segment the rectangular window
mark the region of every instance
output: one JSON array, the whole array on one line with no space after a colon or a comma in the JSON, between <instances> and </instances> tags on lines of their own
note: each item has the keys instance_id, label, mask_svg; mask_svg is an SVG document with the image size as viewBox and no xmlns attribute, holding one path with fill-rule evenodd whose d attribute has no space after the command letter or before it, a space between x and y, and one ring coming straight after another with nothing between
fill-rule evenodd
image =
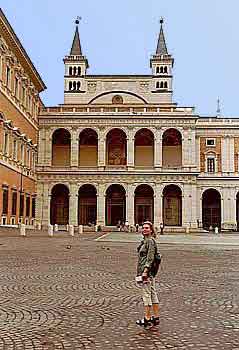
<instances>
[{"instance_id":1,"label":"rectangular window","mask_svg":"<svg viewBox=\"0 0 239 350\"><path fill-rule=\"evenodd\" d=\"M7 87L10 87L11 76L11 72L9 67L7 65L6 72L6 83Z\"/></svg>"},{"instance_id":2,"label":"rectangular window","mask_svg":"<svg viewBox=\"0 0 239 350\"><path fill-rule=\"evenodd\" d=\"M25 161L24 152L24 146L22 143L21 148L21 161L23 165Z\"/></svg>"},{"instance_id":3,"label":"rectangular window","mask_svg":"<svg viewBox=\"0 0 239 350\"><path fill-rule=\"evenodd\" d=\"M206 139L206 145L211 147L215 147L216 143L216 142L215 138L210 138Z\"/></svg>"},{"instance_id":4,"label":"rectangular window","mask_svg":"<svg viewBox=\"0 0 239 350\"><path fill-rule=\"evenodd\" d=\"M26 198L26 217L29 217L30 215L30 198L28 195Z\"/></svg>"},{"instance_id":5,"label":"rectangular window","mask_svg":"<svg viewBox=\"0 0 239 350\"><path fill-rule=\"evenodd\" d=\"M23 217L24 213L24 194L20 194L20 201L19 216L22 217Z\"/></svg>"},{"instance_id":6,"label":"rectangular window","mask_svg":"<svg viewBox=\"0 0 239 350\"><path fill-rule=\"evenodd\" d=\"M213 158L207 158L207 172L212 173L216 172L215 171L215 159Z\"/></svg>"},{"instance_id":7,"label":"rectangular window","mask_svg":"<svg viewBox=\"0 0 239 350\"><path fill-rule=\"evenodd\" d=\"M27 165L30 169L30 161L31 153L29 149L27 152Z\"/></svg>"},{"instance_id":8,"label":"rectangular window","mask_svg":"<svg viewBox=\"0 0 239 350\"><path fill-rule=\"evenodd\" d=\"M3 188L3 202L2 213L3 215L7 215L8 213L8 188Z\"/></svg>"},{"instance_id":9,"label":"rectangular window","mask_svg":"<svg viewBox=\"0 0 239 350\"><path fill-rule=\"evenodd\" d=\"M14 93L16 98L18 98L19 86L19 82L18 78L15 78L15 89Z\"/></svg>"},{"instance_id":10,"label":"rectangular window","mask_svg":"<svg viewBox=\"0 0 239 350\"><path fill-rule=\"evenodd\" d=\"M4 136L4 145L3 152L4 154L8 154L8 144L9 138L8 133L5 133Z\"/></svg>"},{"instance_id":11,"label":"rectangular window","mask_svg":"<svg viewBox=\"0 0 239 350\"><path fill-rule=\"evenodd\" d=\"M18 192L14 191L12 193L12 211L11 215L15 216L16 215L17 203L17 193Z\"/></svg>"},{"instance_id":12,"label":"rectangular window","mask_svg":"<svg viewBox=\"0 0 239 350\"><path fill-rule=\"evenodd\" d=\"M13 143L13 159L16 160L17 158L17 140L14 140Z\"/></svg>"},{"instance_id":13,"label":"rectangular window","mask_svg":"<svg viewBox=\"0 0 239 350\"><path fill-rule=\"evenodd\" d=\"M35 218L36 206L36 199L34 196L32 199L32 218Z\"/></svg>"},{"instance_id":14,"label":"rectangular window","mask_svg":"<svg viewBox=\"0 0 239 350\"><path fill-rule=\"evenodd\" d=\"M26 94L26 90L24 86L22 88L22 104L25 105Z\"/></svg>"}]
</instances>

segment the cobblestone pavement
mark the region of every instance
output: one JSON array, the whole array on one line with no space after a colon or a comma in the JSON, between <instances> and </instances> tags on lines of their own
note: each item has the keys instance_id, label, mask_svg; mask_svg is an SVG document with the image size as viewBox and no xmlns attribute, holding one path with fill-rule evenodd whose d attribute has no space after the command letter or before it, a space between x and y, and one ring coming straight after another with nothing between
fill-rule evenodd
<instances>
[{"instance_id":1,"label":"cobblestone pavement","mask_svg":"<svg viewBox=\"0 0 239 350\"><path fill-rule=\"evenodd\" d=\"M239 350L239 258L238 251L229 248L217 249L205 246L161 245L163 256L163 268L158 279L157 285L160 297L161 319L160 325L147 331L136 326L134 321L142 315L142 305L139 288L133 283L136 263L136 243L94 241L95 234L86 234L72 238L60 233L56 237L50 238L38 233L25 238L10 236L0 233L0 350L34 349L38 350L69 349L156 349Z\"/></svg>"}]
</instances>

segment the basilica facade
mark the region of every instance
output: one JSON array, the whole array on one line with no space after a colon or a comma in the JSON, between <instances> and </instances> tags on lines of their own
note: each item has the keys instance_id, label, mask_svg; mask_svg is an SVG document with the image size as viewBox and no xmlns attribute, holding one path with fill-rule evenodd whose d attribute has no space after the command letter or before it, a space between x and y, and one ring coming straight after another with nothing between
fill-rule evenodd
<instances>
[{"instance_id":1,"label":"basilica facade","mask_svg":"<svg viewBox=\"0 0 239 350\"><path fill-rule=\"evenodd\" d=\"M83 55L77 21L75 33L70 53L64 57L65 70L64 83L64 104L53 107L42 107L39 116L38 161L37 168L37 220L44 226L51 224L65 225L70 224L75 226L93 223L102 227L115 226L120 222L127 222L131 225L140 224L145 220L150 220L158 227L162 222L168 231L197 230L201 228L217 227L223 229L237 229L238 224L239 192L238 162L239 148L239 119L218 117L201 117L195 113L193 107L178 106L172 99L173 91L173 69L174 59L168 51L163 28L162 20L156 50L149 63L151 70L150 75L87 75L88 59Z\"/></svg>"}]
</instances>

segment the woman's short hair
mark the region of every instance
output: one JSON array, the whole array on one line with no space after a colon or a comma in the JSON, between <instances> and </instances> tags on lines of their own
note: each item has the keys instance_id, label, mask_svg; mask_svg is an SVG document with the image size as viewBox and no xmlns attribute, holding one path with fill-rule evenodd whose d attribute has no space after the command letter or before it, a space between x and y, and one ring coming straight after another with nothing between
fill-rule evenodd
<instances>
[{"instance_id":1,"label":"woman's short hair","mask_svg":"<svg viewBox=\"0 0 239 350\"><path fill-rule=\"evenodd\" d=\"M146 224L150 226L151 231L151 235L155 238L156 238L156 232L153 224L151 223L153 222L147 221L143 222L143 226L144 225Z\"/></svg>"}]
</instances>

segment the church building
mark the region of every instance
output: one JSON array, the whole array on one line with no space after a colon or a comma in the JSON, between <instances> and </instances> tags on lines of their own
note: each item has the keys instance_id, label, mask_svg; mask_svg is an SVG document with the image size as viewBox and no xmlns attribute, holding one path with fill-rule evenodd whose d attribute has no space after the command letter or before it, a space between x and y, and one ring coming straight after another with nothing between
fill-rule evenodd
<instances>
[{"instance_id":1,"label":"church building","mask_svg":"<svg viewBox=\"0 0 239 350\"><path fill-rule=\"evenodd\" d=\"M151 72L147 75L88 75L89 63L82 50L78 20L70 53L64 57L65 70L64 83L64 103L57 106L41 108L39 116L37 215L37 220L44 226L51 224L65 225L70 224L75 226L93 223L102 227L115 226L120 222L127 222L131 225L140 224L145 220L150 220L158 227L162 222L168 232L180 232L202 228L217 227L221 229L237 229L238 223L239 183L238 171L239 139L239 118L230 119L217 116L211 117L201 117L195 113L193 107L178 106L173 100L173 71L174 59L168 50L162 20L156 50L149 62Z\"/></svg>"}]
</instances>

